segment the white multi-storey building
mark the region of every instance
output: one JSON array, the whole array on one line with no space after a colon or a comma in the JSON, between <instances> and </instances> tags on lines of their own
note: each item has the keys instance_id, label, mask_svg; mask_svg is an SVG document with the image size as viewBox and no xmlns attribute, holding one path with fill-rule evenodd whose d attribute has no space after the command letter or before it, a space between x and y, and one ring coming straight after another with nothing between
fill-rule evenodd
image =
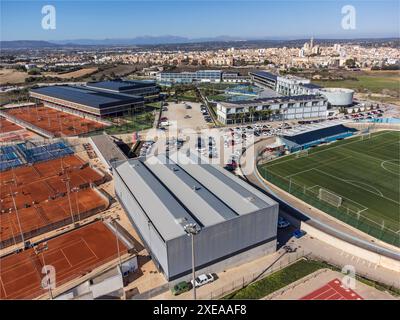
<instances>
[{"instance_id":1,"label":"white multi-storey building","mask_svg":"<svg viewBox=\"0 0 400 320\"><path fill-rule=\"evenodd\" d=\"M217 102L217 117L220 122L226 124L232 124L242 122L248 122L269 118L291 120L296 120L310 118L323 118L327 116L328 102L326 98L320 95L299 95L299 96L264 98L259 99L230 102Z\"/></svg>"}]
</instances>

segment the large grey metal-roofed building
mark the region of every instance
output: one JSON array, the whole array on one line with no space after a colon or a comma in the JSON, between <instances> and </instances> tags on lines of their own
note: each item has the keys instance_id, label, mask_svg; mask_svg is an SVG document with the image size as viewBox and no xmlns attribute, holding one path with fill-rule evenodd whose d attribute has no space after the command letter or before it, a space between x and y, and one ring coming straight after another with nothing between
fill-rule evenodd
<instances>
[{"instance_id":1,"label":"large grey metal-roofed building","mask_svg":"<svg viewBox=\"0 0 400 320\"><path fill-rule=\"evenodd\" d=\"M30 90L30 96L51 107L62 108L66 108L73 111L83 112L95 116L101 116L119 115L130 110L135 109L139 107L143 107L144 101L143 97L117 93L113 93L92 89L82 86L56 85L54 86L50 86L35 88Z\"/></svg>"},{"instance_id":2,"label":"large grey metal-roofed building","mask_svg":"<svg viewBox=\"0 0 400 320\"><path fill-rule=\"evenodd\" d=\"M218 166L204 163L198 163L199 159L194 153L185 156L180 155L179 161L160 155L146 159L133 159L115 164L113 170L114 174L116 194L134 226L149 250L155 263L170 282L190 276L191 268L191 240L184 230L184 224L195 223L202 229L195 237L196 269L200 272L217 272L234 265L274 252L276 247L278 204L261 192L235 176Z\"/></svg>"}]
</instances>

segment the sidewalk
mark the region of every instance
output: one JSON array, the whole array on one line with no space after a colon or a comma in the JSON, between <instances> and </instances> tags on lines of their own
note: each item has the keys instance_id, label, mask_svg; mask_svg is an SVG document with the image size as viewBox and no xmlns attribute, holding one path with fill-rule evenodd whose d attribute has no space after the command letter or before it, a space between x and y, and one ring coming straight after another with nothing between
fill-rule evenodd
<instances>
[{"instance_id":1,"label":"sidewalk","mask_svg":"<svg viewBox=\"0 0 400 320\"><path fill-rule=\"evenodd\" d=\"M337 279L341 280L345 276L341 273L327 269L323 269L299 280L298 284L293 287L287 287L274 294L269 295L263 299L270 300L297 300L314 291L322 287L332 280ZM356 281L354 291L364 299L369 300L399 300L387 292L381 291L365 284L359 281Z\"/></svg>"},{"instance_id":2,"label":"sidewalk","mask_svg":"<svg viewBox=\"0 0 400 320\"><path fill-rule=\"evenodd\" d=\"M265 276L281 269L301 258L304 254L303 250L298 250L297 252L287 253L281 249L273 254L266 256L260 258L236 267L231 268L217 274L218 277L216 281L196 289L197 299L218 299L236 290L253 281L261 279ZM193 289L178 296L175 296L169 291L152 298L156 300L163 299L173 300L192 299L193 297Z\"/></svg>"},{"instance_id":3,"label":"sidewalk","mask_svg":"<svg viewBox=\"0 0 400 320\"><path fill-rule=\"evenodd\" d=\"M341 267L350 265L354 267L356 273L369 279L377 281L400 288L400 275L398 272L384 268L378 265L350 254L340 249L319 240L306 235L306 236L298 240L298 244L308 252L312 252L311 256L337 266Z\"/></svg>"}]
</instances>

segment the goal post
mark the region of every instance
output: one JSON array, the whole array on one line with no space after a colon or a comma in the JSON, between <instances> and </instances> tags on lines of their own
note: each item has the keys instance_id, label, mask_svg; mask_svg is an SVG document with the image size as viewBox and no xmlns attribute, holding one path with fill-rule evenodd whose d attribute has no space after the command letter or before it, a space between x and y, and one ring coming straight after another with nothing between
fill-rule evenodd
<instances>
[{"instance_id":1,"label":"goal post","mask_svg":"<svg viewBox=\"0 0 400 320\"><path fill-rule=\"evenodd\" d=\"M305 149L301 150L297 152L295 157L297 158L306 157L309 155L309 149Z\"/></svg>"},{"instance_id":2,"label":"goal post","mask_svg":"<svg viewBox=\"0 0 400 320\"><path fill-rule=\"evenodd\" d=\"M320 188L319 190L318 197L321 201L327 202L329 204L338 208L339 207L342 205L342 201L343 201L342 197L324 188Z\"/></svg>"},{"instance_id":3,"label":"goal post","mask_svg":"<svg viewBox=\"0 0 400 320\"><path fill-rule=\"evenodd\" d=\"M362 133L361 136L361 140L366 140L371 138L371 133L369 132L364 132L366 133Z\"/></svg>"}]
</instances>

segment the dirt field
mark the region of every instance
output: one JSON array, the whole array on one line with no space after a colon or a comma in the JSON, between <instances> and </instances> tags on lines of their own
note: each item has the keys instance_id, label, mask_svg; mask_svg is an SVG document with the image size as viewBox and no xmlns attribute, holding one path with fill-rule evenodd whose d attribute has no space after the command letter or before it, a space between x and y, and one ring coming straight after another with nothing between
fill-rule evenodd
<instances>
[{"instance_id":1,"label":"dirt field","mask_svg":"<svg viewBox=\"0 0 400 320\"><path fill-rule=\"evenodd\" d=\"M26 72L18 71L14 69L0 69L0 85L3 85L9 83L11 84L24 83L25 79L29 76Z\"/></svg>"},{"instance_id":2,"label":"dirt field","mask_svg":"<svg viewBox=\"0 0 400 320\"><path fill-rule=\"evenodd\" d=\"M90 68L82 68L82 69L66 73L56 73L52 72L44 73L45 76L54 77L56 77L62 79L78 78L90 75L96 72L97 72L98 68L96 67L92 67Z\"/></svg>"},{"instance_id":3,"label":"dirt field","mask_svg":"<svg viewBox=\"0 0 400 320\"><path fill-rule=\"evenodd\" d=\"M115 236L102 222L97 222L52 239L40 247L41 250L29 249L19 253L0 259L0 299L32 299L48 292L41 287L41 282L43 277L42 268L45 265L49 265L54 266L56 273L56 288L72 280L80 277L90 272L97 267L118 258L118 251ZM122 241L119 241L119 250L121 255L127 254L127 248Z\"/></svg>"},{"instance_id":4,"label":"dirt field","mask_svg":"<svg viewBox=\"0 0 400 320\"><path fill-rule=\"evenodd\" d=\"M125 76L135 71L138 67L139 66L133 65L125 65L121 64L123 65L118 65L114 67L108 68L102 71L95 73L89 77L87 78L92 78L92 77L98 81L102 76L113 77L120 77ZM89 80L93 81L93 78Z\"/></svg>"},{"instance_id":5,"label":"dirt field","mask_svg":"<svg viewBox=\"0 0 400 320\"><path fill-rule=\"evenodd\" d=\"M38 127L53 133L57 136L72 136L81 134L96 130L104 127L104 125L98 122L77 116L41 105L37 107L26 107L7 109L6 112L20 119L30 123Z\"/></svg>"},{"instance_id":6,"label":"dirt field","mask_svg":"<svg viewBox=\"0 0 400 320\"><path fill-rule=\"evenodd\" d=\"M90 184L98 185L104 182L105 177L98 172L88 166L85 166L83 161L73 155L63 158L47 161L6 171L0 173L1 188L0 193L0 218L1 222L0 235L1 246L7 246L20 241L20 233L24 234L25 239L55 228L62 222L71 218L71 210L75 220L79 220L108 208L108 202L95 190L89 188ZM69 198L67 192L68 182L71 192Z\"/></svg>"}]
</instances>

